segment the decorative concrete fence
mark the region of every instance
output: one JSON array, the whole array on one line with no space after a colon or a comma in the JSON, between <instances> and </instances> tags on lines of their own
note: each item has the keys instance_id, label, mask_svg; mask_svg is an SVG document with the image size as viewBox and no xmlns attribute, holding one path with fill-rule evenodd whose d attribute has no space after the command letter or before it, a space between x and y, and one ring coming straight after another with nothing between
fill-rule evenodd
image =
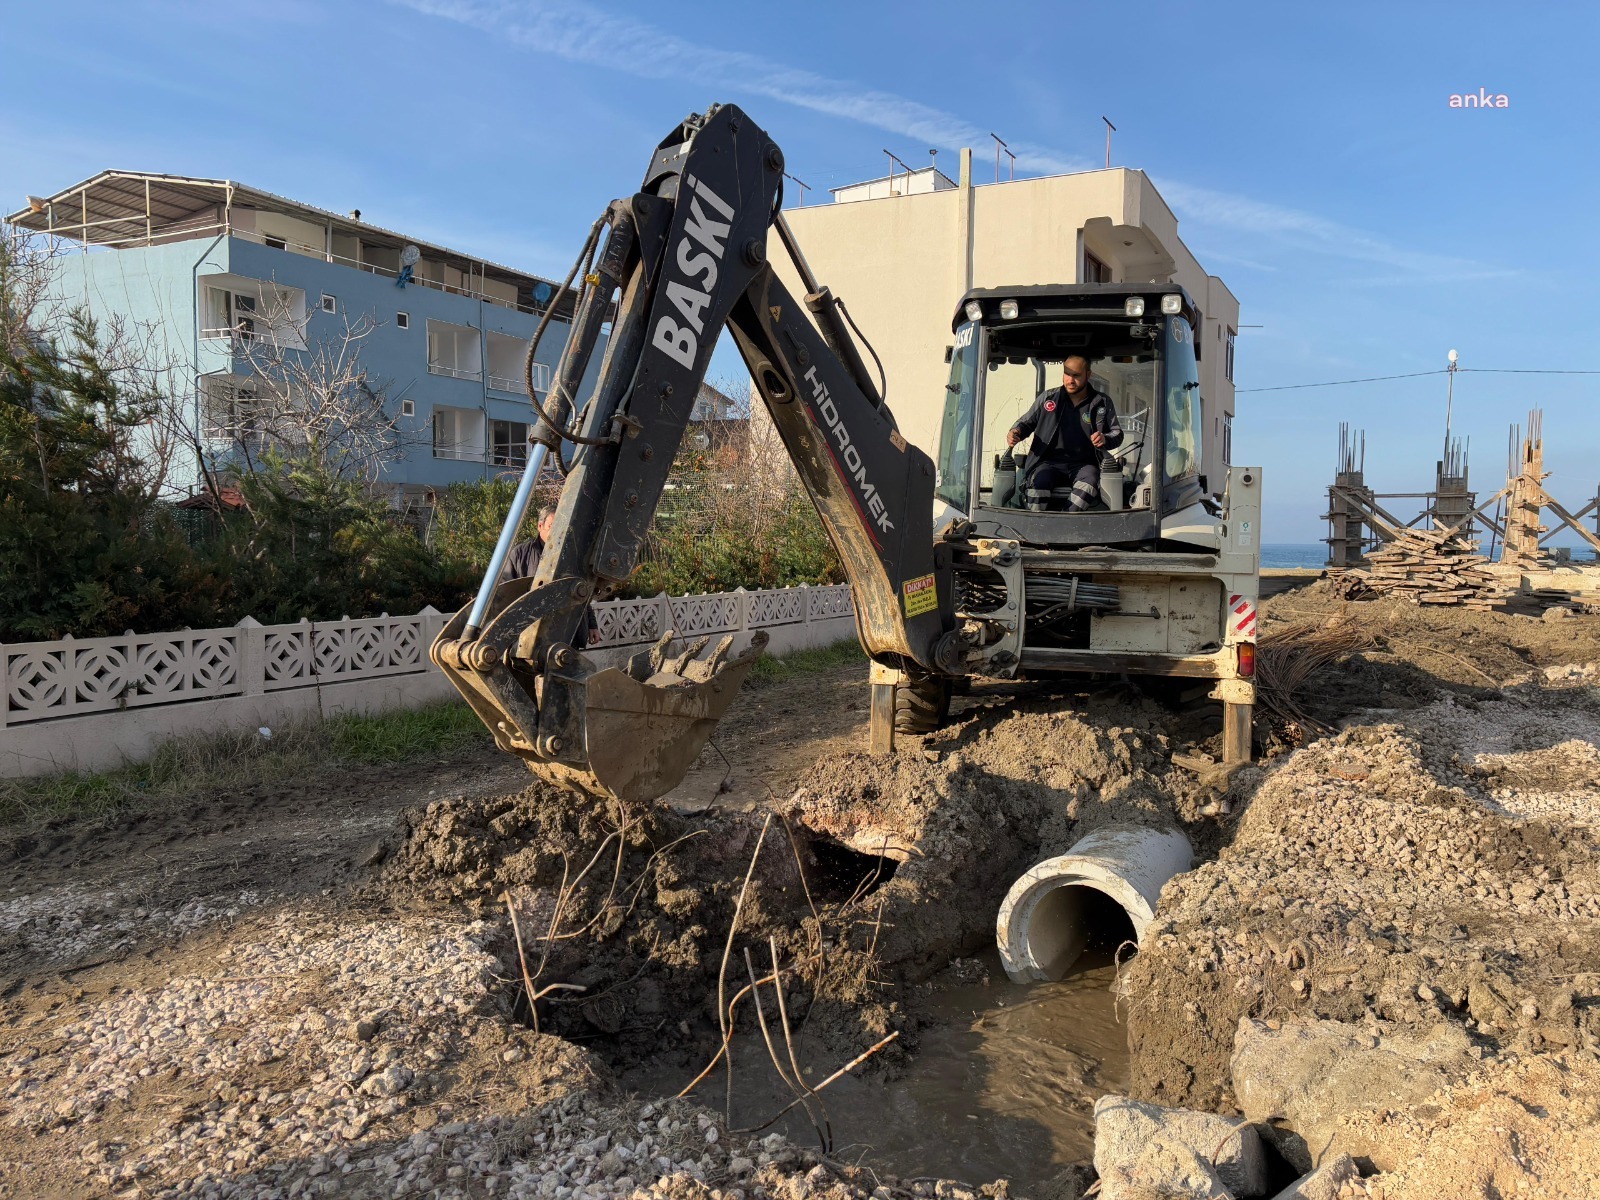
<instances>
[{"instance_id":1,"label":"decorative concrete fence","mask_svg":"<svg viewBox=\"0 0 1600 1200\"><path fill-rule=\"evenodd\" d=\"M449 617L430 607L415 615L266 626L248 618L231 628L0 645L0 777L36 775L67 769L98 770L146 756L162 741L180 734L236 728L273 727L290 720L418 706L455 696L454 688L428 661L427 648ZM767 629L772 653L829 644L854 634L853 611L847 585L600 602L594 606L601 634L598 649L609 659L621 658L671 628L688 637Z\"/></svg>"},{"instance_id":2,"label":"decorative concrete fence","mask_svg":"<svg viewBox=\"0 0 1600 1200\"><path fill-rule=\"evenodd\" d=\"M685 639L709 635L714 641L726 634L765 630L770 634L769 653L781 655L797 649L828 645L855 635L852 599L847 585L755 591L740 589L730 592L673 597L662 594L652 598L601 602L594 606L600 633L599 648L632 649L653 643L669 628Z\"/></svg>"}]
</instances>

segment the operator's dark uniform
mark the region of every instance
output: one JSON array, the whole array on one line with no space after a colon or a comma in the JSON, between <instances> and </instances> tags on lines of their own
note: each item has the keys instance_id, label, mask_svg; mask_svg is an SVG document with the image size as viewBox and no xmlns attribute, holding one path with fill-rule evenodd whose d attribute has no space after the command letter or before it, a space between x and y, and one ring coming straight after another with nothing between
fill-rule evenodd
<instances>
[{"instance_id":1,"label":"operator's dark uniform","mask_svg":"<svg viewBox=\"0 0 1600 1200\"><path fill-rule=\"evenodd\" d=\"M1086 510L1099 496L1099 465L1101 454L1118 446L1124 437L1112 402L1108 395L1088 385L1091 394L1081 406L1075 405L1063 386L1042 392L1024 416L1011 428L1021 437L1033 434L1028 486L1038 489L1071 487L1070 508L1074 511ZM1092 432L1103 434L1104 446L1096 449L1089 438Z\"/></svg>"}]
</instances>

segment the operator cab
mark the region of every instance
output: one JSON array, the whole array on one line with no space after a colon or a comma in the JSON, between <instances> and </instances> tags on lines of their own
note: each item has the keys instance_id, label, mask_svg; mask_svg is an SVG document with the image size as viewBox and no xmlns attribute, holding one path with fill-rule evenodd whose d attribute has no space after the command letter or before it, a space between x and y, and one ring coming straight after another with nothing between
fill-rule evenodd
<instances>
[{"instance_id":1,"label":"operator cab","mask_svg":"<svg viewBox=\"0 0 1600 1200\"><path fill-rule=\"evenodd\" d=\"M1136 546L1153 549L1173 532L1177 513L1206 522L1201 506L1206 490L1201 468L1201 408L1195 331L1200 319L1186 292L1174 285L1086 284L970 290L956 311L938 459L937 499L975 522L979 536L1013 538L1037 546ZM1060 386L1064 360L1077 355L1089 360L1091 386L1111 398L1124 437L1119 446L1101 453L1099 498L1087 511L1069 511L1065 492L1031 486L1036 461L1030 436L1009 450L1006 435L1042 392Z\"/></svg>"}]
</instances>

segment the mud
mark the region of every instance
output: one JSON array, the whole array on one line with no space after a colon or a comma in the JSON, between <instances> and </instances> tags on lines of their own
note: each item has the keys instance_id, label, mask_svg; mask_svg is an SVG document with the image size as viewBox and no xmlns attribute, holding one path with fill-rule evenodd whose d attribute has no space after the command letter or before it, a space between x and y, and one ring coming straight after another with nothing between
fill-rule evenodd
<instances>
[{"instance_id":1,"label":"mud","mask_svg":"<svg viewBox=\"0 0 1600 1200\"><path fill-rule=\"evenodd\" d=\"M1171 712L1125 687L1078 695L1030 693L980 697L953 726L883 762L855 752L823 756L786 799L754 808L735 790L726 805L690 816L660 807L630 813L537 782L518 795L444 800L412 814L372 898L411 911L458 903L485 917L516 904L533 993L559 983L524 1020L588 1045L616 1065L664 1058L692 1073L719 1043L716 1001L719 979L742 987L746 946L765 969L775 947L797 989L798 1019L831 1036L843 1060L898 1028L904 1037L890 1058L915 1050L919 1020L907 1004L907 989L993 943L994 914L1012 879L1039 857L1060 851L1100 824L1128 821L1192 826L1203 843L1216 824L1199 814L1209 793L1192 773L1172 766ZM743 902L728 971L722 963L741 892Z\"/></svg>"}]
</instances>

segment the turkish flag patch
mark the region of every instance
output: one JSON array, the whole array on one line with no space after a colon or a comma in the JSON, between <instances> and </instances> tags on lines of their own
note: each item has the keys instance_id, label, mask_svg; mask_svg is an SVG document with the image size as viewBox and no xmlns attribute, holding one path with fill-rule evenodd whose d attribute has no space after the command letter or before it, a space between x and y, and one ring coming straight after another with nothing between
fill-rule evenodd
<instances>
[{"instance_id":1,"label":"turkish flag patch","mask_svg":"<svg viewBox=\"0 0 1600 1200\"><path fill-rule=\"evenodd\" d=\"M1044 407L1045 411L1050 412L1054 412L1057 406L1057 402L1053 400L1046 400Z\"/></svg>"}]
</instances>

